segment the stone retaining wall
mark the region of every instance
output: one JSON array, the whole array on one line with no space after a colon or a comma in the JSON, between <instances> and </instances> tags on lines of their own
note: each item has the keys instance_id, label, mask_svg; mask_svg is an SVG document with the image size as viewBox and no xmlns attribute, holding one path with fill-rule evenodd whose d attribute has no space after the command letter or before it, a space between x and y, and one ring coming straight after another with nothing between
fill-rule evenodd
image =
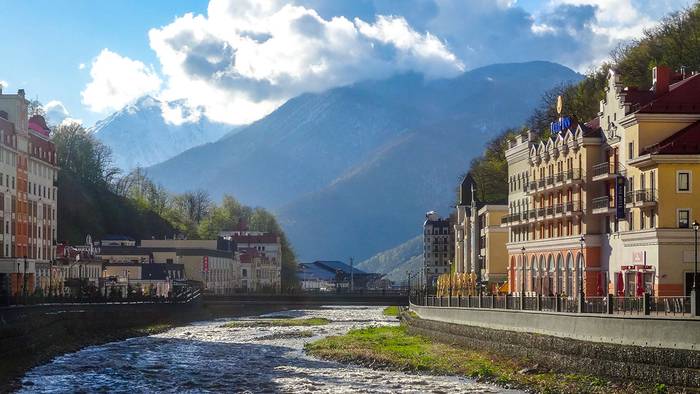
<instances>
[{"instance_id":1,"label":"stone retaining wall","mask_svg":"<svg viewBox=\"0 0 700 394\"><path fill-rule=\"evenodd\" d=\"M700 350L700 318L669 318L638 316L579 314L493 309L431 307L411 305L411 309L425 319L497 329L542 334L585 341L629 345L696 350Z\"/></svg>"},{"instance_id":2,"label":"stone retaining wall","mask_svg":"<svg viewBox=\"0 0 700 394\"><path fill-rule=\"evenodd\" d=\"M696 350L647 347L586 341L522 331L493 329L464 323L460 324L430 319L422 308L411 306L422 318L416 318L404 313L402 318L412 333L426 336L442 342L458 344L463 347L526 359L542 368L562 372L577 373L605 377L617 380L627 380L666 384L681 387L700 387L700 352Z\"/></svg>"}]
</instances>

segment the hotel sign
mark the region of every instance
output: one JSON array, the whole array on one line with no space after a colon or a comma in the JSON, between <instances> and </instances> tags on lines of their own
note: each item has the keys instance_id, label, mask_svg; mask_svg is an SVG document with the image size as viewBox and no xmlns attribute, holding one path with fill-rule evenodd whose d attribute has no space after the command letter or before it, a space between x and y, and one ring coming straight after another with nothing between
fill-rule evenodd
<instances>
[{"instance_id":1,"label":"hotel sign","mask_svg":"<svg viewBox=\"0 0 700 394\"><path fill-rule=\"evenodd\" d=\"M618 220L625 219L625 178L619 175L616 179L615 205L616 209L616 217Z\"/></svg>"},{"instance_id":2,"label":"hotel sign","mask_svg":"<svg viewBox=\"0 0 700 394\"><path fill-rule=\"evenodd\" d=\"M558 120L550 123L550 131L554 134L558 133L562 131L570 128L572 124L571 118L567 116L561 116L563 109L563 99L561 95L557 97L556 108L557 114L560 116Z\"/></svg>"},{"instance_id":3,"label":"hotel sign","mask_svg":"<svg viewBox=\"0 0 700 394\"><path fill-rule=\"evenodd\" d=\"M554 134L568 129L571 127L572 121L570 117L566 116L565 117L561 117L556 121L551 123L550 126L550 131Z\"/></svg>"}]
</instances>

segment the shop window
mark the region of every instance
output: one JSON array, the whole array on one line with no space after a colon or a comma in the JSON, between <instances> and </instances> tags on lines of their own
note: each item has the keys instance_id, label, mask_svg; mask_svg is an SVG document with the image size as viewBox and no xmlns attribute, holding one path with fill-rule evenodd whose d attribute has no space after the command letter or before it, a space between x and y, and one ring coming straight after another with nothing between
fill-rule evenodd
<instances>
[{"instance_id":1,"label":"shop window","mask_svg":"<svg viewBox=\"0 0 700 394\"><path fill-rule=\"evenodd\" d=\"M684 171L679 171L677 174L677 191L680 192L689 192L690 190L690 172Z\"/></svg>"},{"instance_id":2,"label":"shop window","mask_svg":"<svg viewBox=\"0 0 700 394\"><path fill-rule=\"evenodd\" d=\"M677 213L678 219L678 228L689 228L690 216L690 210L688 209L678 209Z\"/></svg>"}]
</instances>

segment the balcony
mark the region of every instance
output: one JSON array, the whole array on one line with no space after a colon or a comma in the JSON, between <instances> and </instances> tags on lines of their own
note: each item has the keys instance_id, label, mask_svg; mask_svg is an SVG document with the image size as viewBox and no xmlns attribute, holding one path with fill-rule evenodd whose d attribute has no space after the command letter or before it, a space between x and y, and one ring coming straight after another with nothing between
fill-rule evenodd
<instances>
[{"instance_id":1,"label":"balcony","mask_svg":"<svg viewBox=\"0 0 700 394\"><path fill-rule=\"evenodd\" d=\"M524 213L523 214L523 220L528 220L532 222L539 220L550 220L574 214L578 214L582 213L582 206L579 201L571 201L566 203L551 205L530 210Z\"/></svg>"},{"instance_id":2,"label":"balcony","mask_svg":"<svg viewBox=\"0 0 700 394\"><path fill-rule=\"evenodd\" d=\"M610 209L614 209L614 199L610 196L604 196L598 197L593 199L591 205L593 214L599 214L608 213Z\"/></svg>"},{"instance_id":3,"label":"balcony","mask_svg":"<svg viewBox=\"0 0 700 394\"><path fill-rule=\"evenodd\" d=\"M523 213L524 214L518 213L506 215L501 218L501 226L505 226L519 222L525 218L527 217L527 212Z\"/></svg>"},{"instance_id":4,"label":"balcony","mask_svg":"<svg viewBox=\"0 0 700 394\"><path fill-rule=\"evenodd\" d=\"M608 162L604 162L594 165L592 168L592 181L596 181L607 180L613 179L624 172L619 168L620 166L619 164Z\"/></svg>"},{"instance_id":5,"label":"balcony","mask_svg":"<svg viewBox=\"0 0 700 394\"><path fill-rule=\"evenodd\" d=\"M563 186L583 182L583 173L580 168L570 169L571 170L562 171L552 175L531 181L527 193L532 194L549 190L552 190Z\"/></svg>"},{"instance_id":6,"label":"balcony","mask_svg":"<svg viewBox=\"0 0 700 394\"><path fill-rule=\"evenodd\" d=\"M583 211L582 205L580 201L570 201L562 205L564 205L564 214L569 215L582 213Z\"/></svg>"},{"instance_id":7,"label":"balcony","mask_svg":"<svg viewBox=\"0 0 700 394\"><path fill-rule=\"evenodd\" d=\"M633 192L634 194L634 206L639 207L649 206L657 204L657 191L654 189L642 189Z\"/></svg>"}]
</instances>

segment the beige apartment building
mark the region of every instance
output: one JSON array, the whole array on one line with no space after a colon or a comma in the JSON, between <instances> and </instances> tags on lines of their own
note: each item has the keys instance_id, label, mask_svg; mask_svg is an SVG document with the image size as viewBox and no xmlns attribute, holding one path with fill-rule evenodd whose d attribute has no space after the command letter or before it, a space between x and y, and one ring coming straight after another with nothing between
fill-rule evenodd
<instances>
[{"instance_id":1,"label":"beige apartment building","mask_svg":"<svg viewBox=\"0 0 700 394\"><path fill-rule=\"evenodd\" d=\"M241 288L240 261L235 252L229 244L220 240L189 240L168 239L164 240L142 240L139 246L101 246L99 257L112 263L128 263L137 264L160 263L172 263L184 265L185 279L201 282L204 289L218 295L232 294Z\"/></svg>"},{"instance_id":2,"label":"beige apartment building","mask_svg":"<svg viewBox=\"0 0 700 394\"><path fill-rule=\"evenodd\" d=\"M501 224L509 229L509 279L513 293L575 295L582 291L588 296L598 296L610 293L637 296L646 292L655 295L679 295L689 291L693 241L691 227L696 200L691 197L693 184L692 174L700 162L700 140L693 131L700 128L700 75L684 76L671 73L668 68L659 67L654 70L654 86L649 92L623 86L615 71L611 71L598 116L584 125L560 110L561 118L552 121L553 137L536 142L531 134L524 134L512 141L506 154L510 176L509 214L503 217Z\"/></svg>"},{"instance_id":3,"label":"beige apartment building","mask_svg":"<svg viewBox=\"0 0 700 394\"><path fill-rule=\"evenodd\" d=\"M482 282L488 284L490 290L494 291L506 282L508 278L508 256L506 246L508 239L508 229L500 227L501 218L508 213L508 205L485 204L478 211L478 217L479 239L478 245L479 249L479 258L480 262L478 266L480 270L479 274Z\"/></svg>"}]
</instances>

